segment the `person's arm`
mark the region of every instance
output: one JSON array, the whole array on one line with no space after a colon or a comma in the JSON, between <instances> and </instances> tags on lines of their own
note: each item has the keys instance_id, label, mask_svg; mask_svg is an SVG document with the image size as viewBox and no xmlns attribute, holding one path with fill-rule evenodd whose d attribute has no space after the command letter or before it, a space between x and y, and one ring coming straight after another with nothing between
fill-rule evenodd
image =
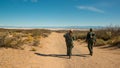
<instances>
[{"instance_id":1,"label":"person's arm","mask_svg":"<svg viewBox=\"0 0 120 68\"><path fill-rule=\"evenodd\" d=\"M63 37L66 38L66 34L64 34Z\"/></svg>"},{"instance_id":2,"label":"person's arm","mask_svg":"<svg viewBox=\"0 0 120 68\"><path fill-rule=\"evenodd\" d=\"M75 36L71 37L74 39L72 40L76 40L76 37Z\"/></svg>"},{"instance_id":3,"label":"person's arm","mask_svg":"<svg viewBox=\"0 0 120 68\"><path fill-rule=\"evenodd\" d=\"M94 42L93 40L94 47L96 44L96 37L93 38Z\"/></svg>"}]
</instances>

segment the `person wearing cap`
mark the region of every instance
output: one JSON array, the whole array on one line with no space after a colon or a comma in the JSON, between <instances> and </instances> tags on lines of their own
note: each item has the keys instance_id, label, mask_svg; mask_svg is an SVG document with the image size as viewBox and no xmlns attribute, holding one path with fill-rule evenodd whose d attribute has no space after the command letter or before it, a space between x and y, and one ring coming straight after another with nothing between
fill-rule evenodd
<instances>
[{"instance_id":1,"label":"person wearing cap","mask_svg":"<svg viewBox=\"0 0 120 68\"><path fill-rule=\"evenodd\" d=\"M65 35L64 33L65 43L66 41L67 53L67 57L68 55L70 60L72 53L72 48L74 47L73 44L74 37L73 36L73 30L69 30Z\"/></svg>"},{"instance_id":2,"label":"person wearing cap","mask_svg":"<svg viewBox=\"0 0 120 68\"><path fill-rule=\"evenodd\" d=\"M93 54L93 46L96 41L95 33L93 31L91 27L90 30L87 34L86 41L88 43L88 47L91 57Z\"/></svg>"}]
</instances>

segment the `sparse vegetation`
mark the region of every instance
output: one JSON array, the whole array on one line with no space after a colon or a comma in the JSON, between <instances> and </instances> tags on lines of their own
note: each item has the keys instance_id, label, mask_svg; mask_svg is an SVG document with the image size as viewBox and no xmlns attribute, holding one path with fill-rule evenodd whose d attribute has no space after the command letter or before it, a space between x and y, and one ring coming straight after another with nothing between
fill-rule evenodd
<instances>
[{"instance_id":1,"label":"sparse vegetation","mask_svg":"<svg viewBox=\"0 0 120 68\"><path fill-rule=\"evenodd\" d=\"M4 47L9 48L7 47L14 48L21 48L21 46L25 44L33 46L37 46L40 45L40 38L43 37L47 37L51 32L50 30L40 29L30 29L26 30L20 29L0 29L0 47ZM107 45L109 44L111 46L115 46L120 47L120 27L105 27L107 28L96 30L93 31L95 32L97 39L96 46ZM74 31L74 34L73 34L77 40L84 40L85 42L86 36L88 31L83 31L78 30ZM59 31L52 31L54 32L63 33L68 31L66 30L63 30Z\"/></svg>"},{"instance_id":2,"label":"sparse vegetation","mask_svg":"<svg viewBox=\"0 0 120 68\"><path fill-rule=\"evenodd\" d=\"M30 30L15 29L0 29L0 47L4 47L9 48L7 47L14 48L21 48L21 46L25 44L33 46L38 46L40 43L40 38L42 37L46 37L52 32L50 30L38 29L30 29L32 30L28 29Z\"/></svg>"},{"instance_id":3,"label":"sparse vegetation","mask_svg":"<svg viewBox=\"0 0 120 68\"><path fill-rule=\"evenodd\" d=\"M98 30L96 31L96 35L98 39L102 39L105 43L110 45L111 46L115 46L120 45L120 36L119 38L120 34L120 27L115 27L117 26L113 27L107 27L103 29ZM99 43L99 40L98 41Z\"/></svg>"},{"instance_id":4,"label":"sparse vegetation","mask_svg":"<svg viewBox=\"0 0 120 68\"><path fill-rule=\"evenodd\" d=\"M101 46L106 44L106 42L102 39L97 39L96 44L95 42L95 46Z\"/></svg>"},{"instance_id":5,"label":"sparse vegetation","mask_svg":"<svg viewBox=\"0 0 120 68\"><path fill-rule=\"evenodd\" d=\"M35 48L31 48L30 52L31 51L36 51L36 49Z\"/></svg>"},{"instance_id":6,"label":"sparse vegetation","mask_svg":"<svg viewBox=\"0 0 120 68\"><path fill-rule=\"evenodd\" d=\"M107 45L120 47L120 27L113 26L113 27L110 26L105 28L97 30L94 31L96 35L97 39L96 45L95 46ZM78 39L85 40L86 39L87 31L75 31L74 34L77 38Z\"/></svg>"},{"instance_id":7,"label":"sparse vegetation","mask_svg":"<svg viewBox=\"0 0 120 68\"><path fill-rule=\"evenodd\" d=\"M86 38L87 31L77 31L79 30L73 32L75 33L73 34L76 38L77 39L85 40Z\"/></svg>"}]
</instances>

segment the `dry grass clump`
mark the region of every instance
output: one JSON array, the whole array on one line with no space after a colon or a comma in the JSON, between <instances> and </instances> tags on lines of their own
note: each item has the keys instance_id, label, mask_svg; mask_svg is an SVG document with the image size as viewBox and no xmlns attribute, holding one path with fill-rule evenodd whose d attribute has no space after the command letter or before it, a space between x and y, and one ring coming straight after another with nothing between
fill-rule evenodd
<instances>
[{"instance_id":1,"label":"dry grass clump","mask_svg":"<svg viewBox=\"0 0 120 68\"><path fill-rule=\"evenodd\" d=\"M110 46L118 46L116 47L120 48L120 36L116 37L115 37L107 42L110 44L112 45Z\"/></svg>"},{"instance_id":2,"label":"dry grass clump","mask_svg":"<svg viewBox=\"0 0 120 68\"><path fill-rule=\"evenodd\" d=\"M76 39L82 39L82 40L86 38L86 33L81 33L76 35Z\"/></svg>"},{"instance_id":3,"label":"dry grass clump","mask_svg":"<svg viewBox=\"0 0 120 68\"><path fill-rule=\"evenodd\" d=\"M39 29L27 30L21 30L17 29L19 30L15 29L0 29L0 47L4 47L9 48L7 47L14 48L21 48L21 46L25 44L33 46L38 46L40 43L40 38L43 37L47 37L51 32L48 30Z\"/></svg>"},{"instance_id":4,"label":"dry grass clump","mask_svg":"<svg viewBox=\"0 0 120 68\"><path fill-rule=\"evenodd\" d=\"M110 40L112 36L112 32L110 31L103 30L99 30L94 33L96 33L96 37L100 39L103 39L105 41L109 40L109 38Z\"/></svg>"},{"instance_id":5,"label":"dry grass clump","mask_svg":"<svg viewBox=\"0 0 120 68\"><path fill-rule=\"evenodd\" d=\"M110 44L112 46L116 46L120 45L120 27L107 27L103 29L101 29L96 31L96 34L97 38L103 40L106 44ZM96 42L101 42L99 40Z\"/></svg>"},{"instance_id":6,"label":"dry grass clump","mask_svg":"<svg viewBox=\"0 0 120 68\"><path fill-rule=\"evenodd\" d=\"M106 44L106 42L102 39L97 39L95 45L96 46L101 46Z\"/></svg>"},{"instance_id":7,"label":"dry grass clump","mask_svg":"<svg viewBox=\"0 0 120 68\"><path fill-rule=\"evenodd\" d=\"M81 39L82 40L86 39L87 31L81 31L77 30L73 32L75 33L73 34L76 38L77 39Z\"/></svg>"},{"instance_id":8,"label":"dry grass clump","mask_svg":"<svg viewBox=\"0 0 120 68\"><path fill-rule=\"evenodd\" d=\"M35 48L31 48L30 52L31 51L36 51L36 49Z\"/></svg>"},{"instance_id":9,"label":"dry grass clump","mask_svg":"<svg viewBox=\"0 0 120 68\"><path fill-rule=\"evenodd\" d=\"M11 33L7 32L3 32L1 33L0 34L1 34L0 39L0 46L3 47L7 47L5 48L9 47L13 48L17 48L24 43L23 42L21 35L18 33Z\"/></svg>"}]
</instances>

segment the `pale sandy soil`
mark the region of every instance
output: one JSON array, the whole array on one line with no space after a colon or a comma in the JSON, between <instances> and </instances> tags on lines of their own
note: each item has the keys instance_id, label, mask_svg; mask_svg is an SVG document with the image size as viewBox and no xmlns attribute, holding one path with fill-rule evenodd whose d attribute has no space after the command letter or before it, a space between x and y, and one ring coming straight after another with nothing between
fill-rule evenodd
<instances>
[{"instance_id":1,"label":"pale sandy soil","mask_svg":"<svg viewBox=\"0 0 120 68\"><path fill-rule=\"evenodd\" d=\"M73 54L71 59L68 59L67 55L66 57L66 49L65 42L63 36L63 34L53 32L49 37L45 38L40 41L41 43L42 44L38 47L35 47L36 51L30 51L30 47L28 47L26 46L24 50L15 49L7 48L9 49L1 48L0 49L0 68L120 68L120 49L105 49L98 47L94 47L94 55L92 56L88 55L89 52L86 46L88 46L84 43L82 43L75 41L74 43Z\"/></svg>"}]
</instances>

